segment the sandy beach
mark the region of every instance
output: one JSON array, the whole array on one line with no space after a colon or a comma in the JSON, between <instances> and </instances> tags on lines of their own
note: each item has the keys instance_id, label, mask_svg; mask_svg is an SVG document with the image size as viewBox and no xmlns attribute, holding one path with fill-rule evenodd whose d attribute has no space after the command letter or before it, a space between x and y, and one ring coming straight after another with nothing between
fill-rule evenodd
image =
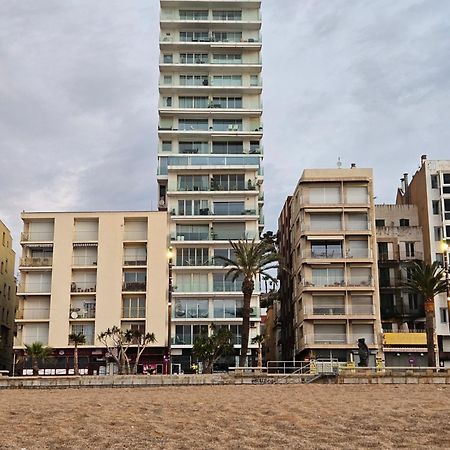
<instances>
[{"instance_id":1,"label":"sandy beach","mask_svg":"<svg viewBox=\"0 0 450 450\"><path fill-rule=\"evenodd\" d=\"M445 449L450 448L450 387L422 385L405 386L288 385L284 386L208 386L120 389L22 390L0 391L0 449L9 449L230 449L283 448L334 449L338 448L353 449L373 448L382 449Z\"/></svg>"}]
</instances>

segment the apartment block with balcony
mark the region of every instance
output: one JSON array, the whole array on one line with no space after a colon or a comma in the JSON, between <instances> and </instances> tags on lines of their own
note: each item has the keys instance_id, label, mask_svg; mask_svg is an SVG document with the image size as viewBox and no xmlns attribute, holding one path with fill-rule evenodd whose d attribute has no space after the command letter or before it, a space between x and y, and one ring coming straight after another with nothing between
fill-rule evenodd
<instances>
[{"instance_id":1,"label":"apartment block with balcony","mask_svg":"<svg viewBox=\"0 0 450 450\"><path fill-rule=\"evenodd\" d=\"M81 373L101 373L106 368L105 349L97 338L98 334L113 326L155 333L157 340L143 355L142 364L152 364L162 367L165 348L167 344L167 296L168 284L160 280L168 280L168 263L166 255L168 239L167 216L165 212L106 212L54 213L24 212L22 216L24 227L21 237L22 253L20 260L20 282L18 290L19 303L16 318L17 335L14 344L15 351L18 356L22 355L26 344L40 342L53 348L53 355L41 372L49 375L73 373L73 347L68 340L69 333L84 333L87 342L79 348ZM28 374L31 369L26 365L20 368L21 373Z\"/></svg>"},{"instance_id":2,"label":"apartment block with balcony","mask_svg":"<svg viewBox=\"0 0 450 450\"><path fill-rule=\"evenodd\" d=\"M2 221L0 221L0 370L10 371L12 369L13 353L14 319L16 304L16 281L14 273L15 263L15 253L12 248L12 239L10 231Z\"/></svg>"},{"instance_id":3,"label":"apartment block with balcony","mask_svg":"<svg viewBox=\"0 0 450 450\"><path fill-rule=\"evenodd\" d=\"M313 169L304 171L290 202L290 228L281 220L280 237L290 233L291 248L284 251L290 253L291 260L292 302L294 338L293 352L297 358L332 358L348 362L353 356L357 362L357 340L363 337L371 352L370 363L374 365L376 355L381 352L381 326L379 309L378 280L376 261L375 219L373 199L372 169Z\"/></svg>"},{"instance_id":4,"label":"apartment block with balcony","mask_svg":"<svg viewBox=\"0 0 450 450\"><path fill-rule=\"evenodd\" d=\"M438 261L444 266L449 267L449 253L443 250L443 241L450 245L450 160L429 160L426 155L422 155L419 170L415 173L410 182L408 180L408 173L403 175L402 184L397 193L397 204L411 204L417 206L419 223L423 230L423 238L424 260L428 263ZM450 344L449 311L450 300L445 293L435 297L435 318L437 342L437 350L438 360L442 366L450 367Z\"/></svg>"},{"instance_id":5,"label":"apartment block with balcony","mask_svg":"<svg viewBox=\"0 0 450 450\"><path fill-rule=\"evenodd\" d=\"M419 223L417 206L412 205L376 205L375 209L376 217L376 234L378 250L379 289L383 338L383 346L386 366L426 366L427 362L426 353L426 347L424 299L406 290L404 284L408 278L408 274L414 262L423 260L423 239L422 228Z\"/></svg>"},{"instance_id":6,"label":"apartment block with balcony","mask_svg":"<svg viewBox=\"0 0 450 450\"><path fill-rule=\"evenodd\" d=\"M247 0L243 1L161 0L160 48L158 180L159 190L159 209L168 211L170 218L171 243L175 254L173 270L174 290L173 294L172 347L173 362L186 372L192 364L191 349L197 336L210 332L210 324L229 327L233 331L236 356L239 352L242 303L239 280L233 283L225 278L225 271L214 257L220 255L230 256L229 240L245 238L258 239L263 226L263 173L262 168L261 35L260 1ZM250 338L259 333L259 286L252 300L253 313ZM257 346L252 346L250 357L255 357ZM235 359L231 358L223 364L235 365Z\"/></svg>"}]
</instances>

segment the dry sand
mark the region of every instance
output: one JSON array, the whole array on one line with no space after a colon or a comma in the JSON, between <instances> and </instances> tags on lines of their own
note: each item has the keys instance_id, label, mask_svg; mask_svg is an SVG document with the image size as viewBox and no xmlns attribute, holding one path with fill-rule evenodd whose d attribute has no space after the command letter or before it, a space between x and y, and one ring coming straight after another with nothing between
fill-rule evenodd
<instances>
[{"instance_id":1,"label":"dry sand","mask_svg":"<svg viewBox=\"0 0 450 450\"><path fill-rule=\"evenodd\" d=\"M284 386L206 386L122 389L38 390L20 390L0 391L0 449L257 449L264 448L277 449L295 448L300 449L416 449L450 449L450 387L422 385L405 386L288 385Z\"/></svg>"}]
</instances>

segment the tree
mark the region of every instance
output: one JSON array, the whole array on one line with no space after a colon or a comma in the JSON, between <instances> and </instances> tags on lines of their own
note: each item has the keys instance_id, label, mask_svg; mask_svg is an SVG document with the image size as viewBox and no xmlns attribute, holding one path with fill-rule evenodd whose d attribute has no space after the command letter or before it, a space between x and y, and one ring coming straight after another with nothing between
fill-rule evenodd
<instances>
[{"instance_id":1,"label":"tree","mask_svg":"<svg viewBox=\"0 0 450 450\"><path fill-rule=\"evenodd\" d=\"M196 339L194 342L192 351L194 356L200 360L203 364L203 373L212 373L214 364L222 356L231 355L233 351L232 338L232 333L227 326L216 327L213 323L211 326L212 334L209 336L202 336Z\"/></svg>"},{"instance_id":2,"label":"tree","mask_svg":"<svg viewBox=\"0 0 450 450\"><path fill-rule=\"evenodd\" d=\"M273 240L271 239L264 239L257 243L254 239L250 240L229 241L233 251L233 259L220 256L216 259L223 260L225 268L229 268L225 278L231 278L232 282L242 277L243 308L242 313L243 320L242 327L241 351L239 361L239 366L243 367L246 361L248 348L250 319L250 304L254 289L254 281L260 276L264 276L276 283L276 279L267 271L277 268L280 258Z\"/></svg>"},{"instance_id":3,"label":"tree","mask_svg":"<svg viewBox=\"0 0 450 450\"><path fill-rule=\"evenodd\" d=\"M262 344L264 343L265 337L262 335L256 335L251 341L252 344L257 344L258 346L258 359L257 366L258 368L262 368Z\"/></svg>"},{"instance_id":4,"label":"tree","mask_svg":"<svg viewBox=\"0 0 450 450\"><path fill-rule=\"evenodd\" d=\"M145 349L150 343L157 342L154 333L143 333L138 330L123 330L116 326L110 327L104 332L100 333L98 336L99 341L104 344L109 355L114 359L118 366L118 374L124 374L137 373L138 363ZM132 370L128 351L131 346L136 346L136 356Z\"/></svg>"},{"instance_id":5,"label":"tree","mask_svg":"<svg viewBox=\"0 0 450 450\"><path fill-rule=\"evenodd\" d=\"M79 332L80 333L73 333L69 334L68 339L69 337L69 343L73 343L74 345L74 371L75 375L79 376L79 366L78 349L78 345L82 345L86 343L86 337L83 333Z\"/></svg>"},{"instance_id":6,"label":"tree","mask_svg":"<svg viewBox=\"0 0 450 450\"><path fill-rule=\"evenodd\" d=\"M33 372L33 376L39 376L39 361L44 361L48 360L52 353L53 349L49 347L44 345L40 342L35 342L29 345L25 345L25 352L27 357L31 358Z\"/></svg>"},{"instance_id":7,"label":"tree","mask_svg":"<svg viewBox=\"0 0 450 450\"><path fill-rule=\"evenodd\" d=\"M444 277L444 270L437 261L431 264L427 264L419 261L414 263L409 273L409 278L404 284L405 288L410 292L423 296L425 300L426 330L428 359L428 367L436 367L436 360L434 348L434 318L435 316L434 301L435 296L441 293L446 292L447 288L446 281Z\"/></svg>"}]
</instances>

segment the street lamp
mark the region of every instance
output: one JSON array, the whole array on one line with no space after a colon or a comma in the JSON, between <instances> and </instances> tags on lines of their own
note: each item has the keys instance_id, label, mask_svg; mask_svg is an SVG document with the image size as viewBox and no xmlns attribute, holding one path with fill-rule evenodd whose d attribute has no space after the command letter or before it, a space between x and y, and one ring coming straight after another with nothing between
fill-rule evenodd
<instances>
[{"instance_id":1,"label":"street lamp","mask_svg":"<svg viewBox=\"0 0 450 450\"><path fill-rule=\"evenodd\" d=\"M173 281L172 269L173 265L173 250L171 246L170 246L167 253L168 263L168 333L167 356L167 368L166 373L170 375L172 374L172 366L171 345L171 341L172 337L171 328L172 303Z\"/></svg>"},{"instance_id":2,"label":"street lamp","mask_svg":"<svg viewBox=\"0 0 450 450\"><path fill-rule=\"evenodd\" d=\"M444 268L446 280L446 284L447 304L447 320L449 324L449 328L450 326L450 284L449 273L450 269L449 264L449 245L447 241L448 240L443 240L441 245L443 253L444 264Z\"/></svg>"}]
</instances>

